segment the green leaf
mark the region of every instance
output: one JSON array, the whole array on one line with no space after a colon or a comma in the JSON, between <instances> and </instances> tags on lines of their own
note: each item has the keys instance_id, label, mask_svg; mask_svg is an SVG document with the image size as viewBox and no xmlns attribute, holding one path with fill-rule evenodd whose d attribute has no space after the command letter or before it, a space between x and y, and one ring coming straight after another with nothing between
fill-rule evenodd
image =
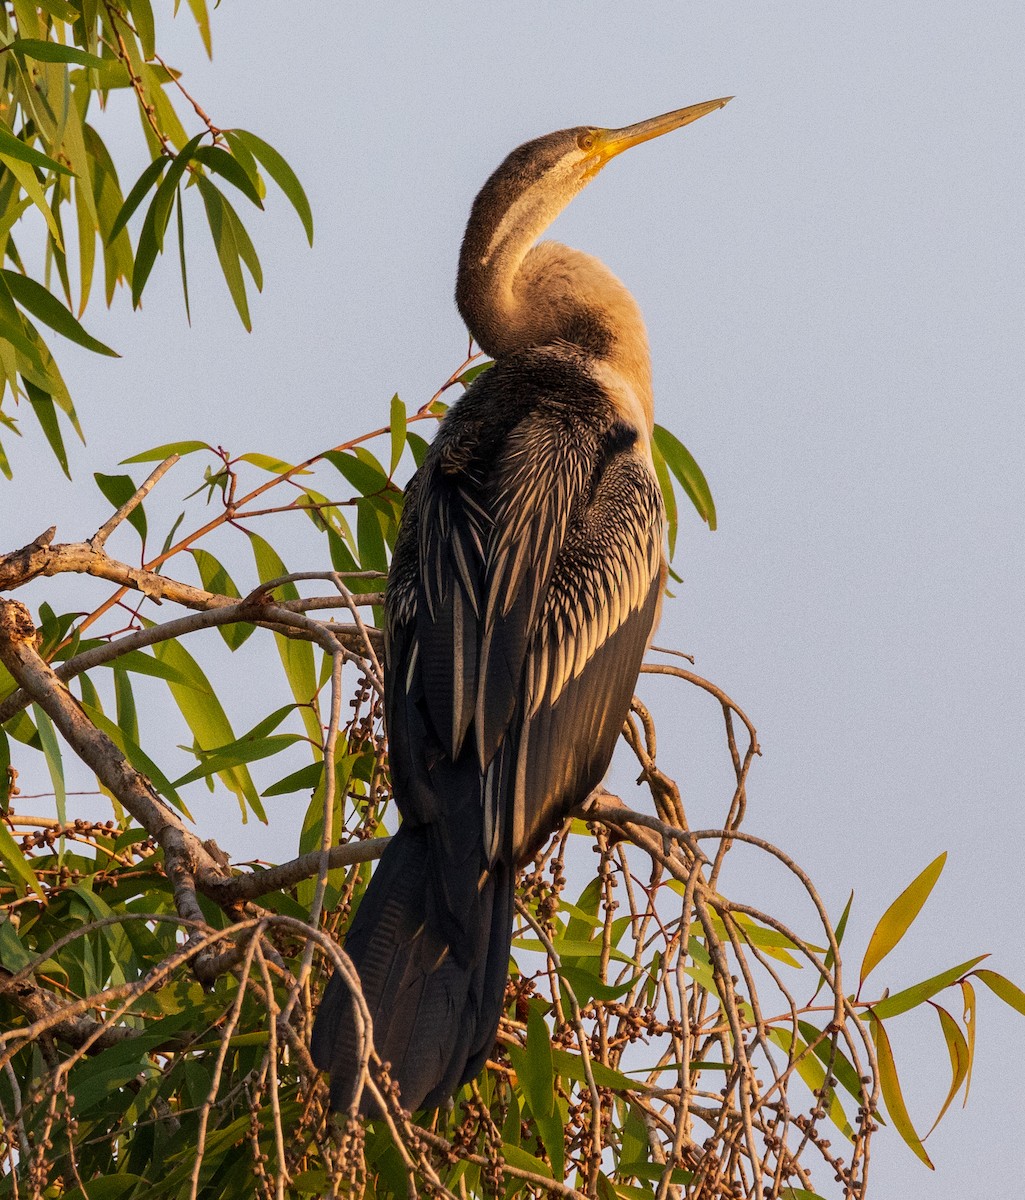
<instances>
[{"instance_id":1,"label":"green leaf","mask_svg":"<svg viewBox=\"0 0 1025 1200\"><path fill-rule=\"evenodd\" d=\"M973 973L1001 999L1007 1004L1021 1014L1025 1016L1025 991L1003 976L989 969L981 969Z\"/></svg>"},{"instance_id":2,"label":"green leaf","mask_svg":"<svg viewBox=\"0 0 1025 1200\"><path fill-rule=\"evenodd\" d=\"M178 788L228 769L274 755L302 740L299 734L279 734L260 739L241 739L229 745L204 754L202 761L198 766L174 781L174 786Z\"/></svg>"},{"instance_id":3,"label":"green leaf","mask_svg":"<svg viewBox=\"0 0 1025 1200\"><path fill-rule=\"evenodd\" d=\"M506 1163L513 1167L551 1179L553 1178L552 1169L548 1164L532 1155L518 1146L503 1143L501 1150L502 1157Z\"/></svg>"},{"instance_id":4,"label":"green leaf","mask_svg":"<svg viewBox=\"0 0 1025 1200\"><path fill-rule=\"evenodd\" d=\"M859 988L873 970L900 941L916 918L942 872L946 857L945 851L925 868L888 908L877 925L871 937L861 966Z\"/></svg>"},{"instance_id":5,"label":"green leaf","mask_svg":"<svg viewBox=\"0 0 1025 1200\"><path fill-rule=\"evenodd\" d=\"M543 1119L551 1116L555 1105L554 1082L555 1076L551 1040L547 1025L542 1015L540 1002L532 1001L529 1005L528 1012L526 1048L522 1051L516 1051L516 1069L525 1094L535 1119Z\"/></svg>"},{"instance_id":6,"label":"green leaf","mask_svg":"<svg viewBox=\"0 0 1025 1200\"><path fill-rule=\"evenodd\" d=\"M574 1052L553 1048L553 1064L558 1075L582 1083L586 1082L586 1074L582 1057ZM606 1087L622 1091L633 1089L637 1086L628 1076L597 1061L592 1058L590 1065L595 1084L599 1087Z\"/></svg>"},{"instance_id":7,"label":"green leaf","mask_svg":"<svg viewBox=\"0 0 1025 1200\"><path fill-rule=\"evenodd\" d=\"M236 234L238 222L225 198L209 180L201 175L194 175L195 179L205 206L211 235L228 289L245 328L251 332L252 327L244 280L240 265L242 254Z\"/></svg>"},{"instance_id":8,"label":"green leaf","mask_svg":"<svg viewBox=\"0 0 1025 1200\"><path fill-rule=\"evenodd\" d=\"M144 58L148 60L153 59L155 52L155 27L153 11L149 0L130 0L130 8L136 32L139 38Z\"/></svg>"},{"instance_id":9,"label":"green leaf","mask_svg":"<svg viewBox=\"0 0 1025 1200\"><path fill-rule=\"evenodd\" d=\"M318 689L313 646L308 642L275 634L275 641L283 668L294 698L300 710L306 731L314 746L319 748L323 743L323 733L317 699ZM249 537L260 580L265 582L288 574L288 569L272 546L257 534L250 532ZM276 588L276 593L285 599L298 599L299 592L293 583L287 583Z\"/></svg>"},{"instance_id":10,"label":"green leaf","mask_svg":"<svg viewBox=\"0 0 1025 1200\"><path fill-rule=\"evenodd\" d=\"M236 138L258 160L292 204L305 230L309 244L313 244L313 223L311 209L305 193L295 173L278 151L257 136L241 129L225 131L230 145Z\"/></svg>"},{"instance_id":11,"label":"green leaf","mask_svg":"<svg viewBox=\"0 0 1025 1200\"><path fill-rule=\"evenodd\" d=\"M34 891L44 903L46 898L34 871L4 822L0 820L0 857L7 866L13 878ZM19 896L25 889L19 889Z\"/></svg>"},{"instance_id":12,"label":"green leaf","mask_svg":"<svg viewBox=\"0 0 1025 1200\"><path fill-rule=\"evenodd\" d=\"M134 768L149 779L157 790L162 795L190 819L192 818L188 808L162 770L120 726L109 720L101 710L85 698L81 702L83 710L96 728L107 735L122 752ZM87 679L83 677L83 693Z\"/></svg>"},{"instance_id":13,"label":"green leaf","mask_svg":"<svg viewBox=\"0 0 1025 1200\"><path fill-rule=\"evenodd\" d=\"M869 1014L869 1022L878 1062L881 1091L886 1108L894 1126L903 1139L921 1161L931 1169L934 1167L912 1123L903 1098L900 1082L888 1036L882 1022Z\"/></svg>"},{"instance_id":14,"label":"green leaf","mask_svg":"<svg viewBox=\"0 0 1025 1200\"><path fill-rule=\"evenodd\" d=\"M67 478L71 478L65 446L58 419L53 397L23 377L27 396L35 416L58 462Z\"/></svg>"},{"instance_id":15,"label":"green leaf","mask_svg":"<svg viewBox=\"0 0 1025 1200\"><path fill-rule=\"evenodd\" d=\"M955 983L988 955L984 954L938 974L918 984L891 995L876 1004L872 1005L872 1010L879 1019L886 1019L905 1012L925 1002L938 992Z\"/></svg>"},{"instance_id":16,"label":"green leaf","mask_svg":"<svg viewBox=\"0 0 1025 1200\"><path fill-rule=\"evenodd\" d=\"M656 424L653 433L653 441L661 452L669 468L678 480L700 516L708 525L710 530L715 530L717 526L715 504L708 484L696 461L684 445L670 431Z\"/></svg>"},{"instance_id":17,"label":"green leaf","mask_svg":"<svg viewBox=\"0 0 1025 1200\"><path fill-rule=\"evenodd\" d=\"M66 795L62 756L55 729L49 715L37 704L33 704L32 709L55 795L55 805L58 819L62 824L67 822Z\"/></svg>"},{"instance_id":18,"label":"green leaf","mask_svg":"<svg viewBox=\"0 0 1025 1200\"><path fill-rule=\"evenodd\" d=\"M407 434L407 441L410 447L415 463L418 468L422 465L426 457L429 447L429 443L423 438L410 430Z\"/></svg>"},{"instance_id":19,"label":"green leaf","mask_svg":"<svg viewBox=\"0 0 1025 1200\"><path fill-rule=\"evenodd\" d=\"M170 159L161 155L149 163L133 186L117 214L106 239L107 246L113 243L136 210L144 197L167 167Z\"/></svg>"},{"instance_id":20,"label":"green leaf","mask_svg":"<svg viewBox=\"0 0 1025 1200\"><path fill-rule=\"evenodd\" d=\"M783 1026L773 1026L768 1031L768 1038L793 1057L798 1075L812 1092L821 1093L825 1085L826 1069L818 1055L811 1051L808 1044L799 1037L795 1037L791 1029ZM834 1088L829 1088L826 1094L828 1115L833 1124L850 1140L853 1136L853 1131Z\"/></svg>"},{"instance_id":21,"label":"green leaf","mask_svg":"<svg viewBox=\"0 0 1025 1200\"><path fill-rule=\"evenodd\" d=\"M177 189L175 196L175 205L176 227L178 239L180 276L187 322L191 325L191 314L188 281L187 261L185 249L185 237L181 189Z\"/></svg>"},{"instance_id":22,"label":"green leaf","mask_svg":"<svg viewBox=\"0 0 1025 1200\"><path fill-rule=\"evenodd\" d=\"M602 983L597 974L597 970L593 971L563 963L559 970L559 974L571 987L578 1004L583 1008L593 997L605 1002L616 1000L627 994L636 984L639 976L634 976L623 983L614 985ZM596 964L600 964L600 959L583 960Z\"/></svg>"},{"instance_id":23,"label":"green leaf","mask_svg":"<svg viewBox=\"0 0 1025 1200\"><path fill-rule=\"evenodd\" d=\"M132 274L132 305L138 307L146 283L154 265L157 254L163 251L164 237L180 180L207 131L203 131L188 141L171 161L166 173L156 189L145 218L136 250L135 262ZM202 177L196 175L197 183Z\"/></svg>"},{"instance_id":24,"label":"green leaf","mask_svg":"<svg viewBox=\"0 0 1025 1200\"><path fill-rule=\"evenodd\" d=\"M187 440L162 445L132 456L121 461L121 465L128 465L156 461L162 461L175 454L182 457L200 450L212 450L209 444L201 441Z\"/></svg>"},{"instance_id":25,"label":"green leaf","mask_svg":"<svg viewBox=\"0 0 1025 1200\"><path fill-rule=\"evenodd\" d=\"M2 269L2 275L16 301L45 324L73 342L97 353L113 357L120 357L118 353L89 334L75 317L49 290L32 278L8 269Z\"/></svg>"},{"instance_id":26,"label":"green leaf","mask_svg":"<svg viewBox=\"0 0 1025 1200\"><path fill-rule=\"evenodd\" d=\"M234 732L217 696L195 659L177 642L162 642L153 648L156 657L177 670L191 681L192 687L185 687L171 682L167 683L173 698L200 748L212 750L236 741ZM221 771L219 777L226 787L238 797L243 820L247 820L246 803L262 822L266 824L266 817L260 797L244 764Z\"/></svg>"},{"instance_id":27,"label":"green leaf","mask_svg":"<svg viewBox=\"0 0 1025 1200\"><path fill-rule=\"evenodd\" d=\"M354 453L330 451L324 455L325 460L337 469L349 483L353 485L363 496L375 495L390 486L388 477L383 468L373 456L357 457Z\"/></svg>"},{"instance_id":28,"label":"green leaf","mask_svg":"<svg viewBox=\"0 0 1025 1200\"><path fill-rule=\"evenodd\" d=\"M854 891L852 890L839 920L835 928L835 940L838 948L842 943L854 898ZM832 946L830 946L825 953L824 965L827 972L832 969L834 958ZM813 999L817 996L826 982L824 976L820 976Z\"/></svg>"},{"instance_id":29,"label":"green leaf","mask_svg":"<svg viewBox=\"0 0 1025 1200\"><path fill-rule=\"evenodd\" d=\"M12 784L12 779L10 771L11 764L9 739L4 731L0 728L0 813L5 814L9 811L10 791Z\"/></svg>"},{"instance_id":30,"label":"green leaf","mask_svg":"<svg viewBox=\"0 0 1025 1200\"><path fill-rule=\"evenodd\" d=\"M486 360L468 367L459 377L457 381L467 388L476 378L491 368L495 365L494 360Z\"/></svg>"},{"instance_id":31,"label":"green leaf","mask_svg":"<svg viewBox=\"0 0 1025 1200\"><path fill-rule=\"evenodd\" d=\"M18 138L5 126L0 123L0 157L6 160L13 159L44 171L52 171L71 177L74 173L69 168L30 146Z\"/></svg>"},{"instance_id":32,"label":"green leaf","mask_svg":"<svg viewBox=\"0 0 1025 1200\"><path fill-rule=\"evenodd\" d=\"M208 58L212 58L212 42L209 15L206 0L188 0L189 6L196 21Z\"/></svg>"},{"instance_id":33,"label":"green leaf","mask_svg":"<svg viewBox=\"0 0 1025 1200\"><path fill-rule=\"evenodd\" d=\"M265 798L281 795L289 795L299 792L316 789L322 780L325 763L321 760L310 764L290 774L264 790L261 794Z\"/></svg>"},{"instance_id":34,"label":"green leaf","mask_svg":"<svg viewBox=\"0 0 1025 1200\"><path fill-rule=\"evenodd\" d=\"M94 478L101 492L116 510L136 493L136 486L128 475L107 475L94 472ZM147 534L147 523L142 504L138 504L128 515L127 519L145 542Z\"/></svg>"},{"instance_id":35,"label":"green leaf","mask_svg":"<svg viewBox=\"0 0 1025 1200\"><path fill-rule=\"evenodd\" d=\"M191 681L179 672L142 650L133 650L126 652L111 662L102 665L112 667L115 663L124 670L131 672L174 682L188 687L193 686Z\"/></svg>"},{"instance_id":36,"label":"green leaf","mask_svg":"<svg viewBox=\"0 0 1025 1200\"><path fill-rule=\"evenodd\" d=\"M665 460L657 444L653 442L651 447L653 463L656 475L662 495L666 513L667 540L670 561L674 558L678 529L678 512L675 493Z\"/></svg>"},{"instance_id":37,"label":"green leaf","mask_svg":"<svg viewBox=\"0 0 1025 1200\"><path fill-rule=\"evenodd\" d=\"M260 453L251 452L239 456L235 461L242 461L252 464L277 475L294 473L299 474L310 474L307 470L300 471L293 465L275 457Z\"/></svg>"},{"instance_id":38,"label":"green leaf","mask_svg":"<svg viewBox=\"0 0 1025 1200\"><path fill-rule=\"evenodd\" d=\"M952 1077L951 1084L944 1102L931 1128L926 1135L926 1139L939 1124L967 1077L969 1066L969 1054L967 1042L956 1021L948 1011L938 1005L933 1005L939 1018L950 1061Z\"/></svg>"},{"instance_id":39,"label":"green leaf","mask_svg":"<svg viewBox=\"0 0 1025 1200\"><path fill-rule=\"evenodd\" d=\"M389 475L393 475L401 459L405 447L407 428L406 406L396 393L392 399L390 409L391 458Z\"/></svg>"},{"instance_id":40,"label":"green leaf","mask_svg":"<svg viewBox=\"0 0 1025 1200\"><path fill-rule=\"evenodd\" d=\"M208 591L240 600L240 593L233 580L221 563L209 552L200 548L189 550L198 567L204 588ZM217 626L218 632L227 646L234 652L255 632L255 625L243 622L238 622L227 625Z\"/></svg>"},{"instance_id":41,"label":"green leaf","mask_svg":"<svg viewBox=\"0 0 1025 1200\"><path fill-rule=\"evenodd\" d=\"M202 163L212 171L229 181L259 208L263 209L262 199L254 184L240 163L220 146L203 146L195 153L194 159Z\"/></svg>"},{"instance_id":42,"label":"green leaf","mask_svg":"<svg viewBox=\"0 0 1025 1200\"><path fill-rule=\"evenodd\" d=\"M18 38L12 42L6 49L25 55L38 61L75 64L86 67L103 67L104 60L78 48L46 40Z\"/></svg>"}]
</instances>

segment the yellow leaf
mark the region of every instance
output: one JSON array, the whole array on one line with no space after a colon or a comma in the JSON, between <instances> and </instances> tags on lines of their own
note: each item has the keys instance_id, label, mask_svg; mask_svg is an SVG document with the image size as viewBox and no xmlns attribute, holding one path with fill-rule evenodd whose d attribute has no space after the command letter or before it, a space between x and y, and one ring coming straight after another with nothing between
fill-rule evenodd
<instances>
[{"instance_id":1,"label":"yellow leaf","mask_svg":"<svg viewBox=\"0 0 1025 1200\"><path fill-rule=\"evenodd\" d=\"M945 852L936 859L899 895L882 916L871 937L861 967L859 988L877 964L898 944L918 915L943 869L946 857Z\"/></svg>"}]
</instances>

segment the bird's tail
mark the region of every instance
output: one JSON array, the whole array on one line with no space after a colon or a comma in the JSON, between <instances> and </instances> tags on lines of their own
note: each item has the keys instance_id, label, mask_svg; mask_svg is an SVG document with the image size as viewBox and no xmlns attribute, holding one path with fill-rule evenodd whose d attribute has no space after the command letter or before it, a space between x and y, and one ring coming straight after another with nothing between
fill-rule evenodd
<instances>
[{"instance_id":1,"label":"bird's tail","mask_svg":"<svg viewBox=\"0 0 1025 1200\"><path fill-rule=\"evenodd\" d=\"M402 825L381 858L346 937L345 949L357 970L373 1022L374 1045L379 1058L391 1064L391 1077L398 1082L403 1106L410 1110L436 1106L480 1071L492 1047L502 1009L511 942L514 872L500 863L489 869L483 862L481 837L472 822L460 829L460 822L424 826ZM355 1090L359 1050L353 1002L345 983L336 972L325 991L313 1029L310 1051L317 1066L331 1072L331 1109L347 1109ZM373 1111L374 1105L364 1101L363 1111Z\"/></svg>"}]
</instances>

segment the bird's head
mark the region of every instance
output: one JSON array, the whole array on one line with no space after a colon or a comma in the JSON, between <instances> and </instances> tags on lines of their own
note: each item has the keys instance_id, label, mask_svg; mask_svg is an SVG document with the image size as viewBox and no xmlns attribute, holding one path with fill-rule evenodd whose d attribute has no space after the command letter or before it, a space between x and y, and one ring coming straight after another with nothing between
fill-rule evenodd
<instances>
[{"instance_id":1,"label":"bird's head","mask_svg":"<svg viewBox=\"0 0 1025 1200\"><path fill-rule=\"evenodd\" d=\"M575 195L595 177L607 163L627 149L681 127L725 106L731 96L688 106L623 128L572 127L533 139L511 152L486 183L474 203L474 214L483 219L470 224L488 230L487 242L474 248L478 252L480 264L486 266L497 250L511 240L521 240L524 234L534 238L553 221Z\"/></svg>"}]
</instances>

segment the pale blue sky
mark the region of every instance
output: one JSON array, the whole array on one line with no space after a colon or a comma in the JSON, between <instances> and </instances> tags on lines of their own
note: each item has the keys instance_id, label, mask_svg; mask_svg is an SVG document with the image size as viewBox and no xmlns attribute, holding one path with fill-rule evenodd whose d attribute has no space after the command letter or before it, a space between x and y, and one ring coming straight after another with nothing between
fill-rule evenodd
<instances>
[{"instance_id":1,"label":"pale blue sky","mask_svg":"<svg viewBox=\"0 0 1025 1200\"><path fill-rule=\"evenodd\" d=\"M990 948L994 967L1024 981L1022 864L1023 590L1023 205L1025 102L1021 65L1025 15L1019 3L739 3L295 4L226 0L214 15L215 66L206 68L186 14L179 19L172 53L219 124L251 127L282 150L307 184L318 230L313 252L281 201L250 222L268 280L246 336L218 276L194 267L192 330L184 322L173 262L159 262L140 315L91 313L87 325L125 354L121 363L61 352L90 440L73 454L74 487L55 479L45 455L14 447L19 504L5 515L5 545L20 545L57 518L61 539L78 540L103 518L90 478L128 451L187 436L299 458L385 416L392 391L418 405L460 360L465 338L451 298L456 254L469 203L488 172L519 141L572 123L620 124L732 92L729 108L616 161L559 221L553 235L603 257L634 291L649 321L659 418L686 442L705 469L720 508L716 534L684 512L676 567L685 577L657 639L697 655L698 669L724 686L758 723L764 754L752 772L747 828L781 844L809 869L835 913L856 885L849 972L882 908L942 849L951 859L923 918L881 975L897 989ZM952 1111L928 1145L938 1170L929 1174L892 1134L880 1133L873 1152L874 1195L938 1199L1019 1194L1022 1106L1016 1068L1025 1022L982 994L978 1060L968 1112ZM720 821L724 796L718 714L649 688L662 713L664 769L679 776L694 824ZM947 1088L947 1055L933 1018L901 1017L892 1030L913 1117L927 1128ZM237 852L255 852L224 806L217 839ZM734 878L734 892L771 906L771 880ZM227 692L241 664L223 659Z\"/></svg>"}]
</instances>

